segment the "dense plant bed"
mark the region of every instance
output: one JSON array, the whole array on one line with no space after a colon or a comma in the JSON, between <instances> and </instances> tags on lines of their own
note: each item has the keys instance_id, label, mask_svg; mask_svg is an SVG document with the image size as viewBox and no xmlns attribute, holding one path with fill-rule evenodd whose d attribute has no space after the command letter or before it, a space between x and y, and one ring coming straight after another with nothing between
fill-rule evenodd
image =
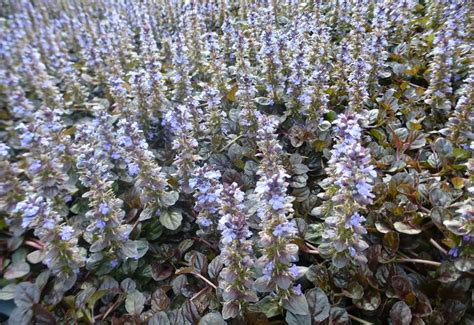
<instances>
[{"instance_id":1,"label":"dense plant bed","mask_svg":"<svg viewBox=\"0 0 474 325\"><path fill-rule=\"evenodd\" d=\"M0 180L0 273L0 313L12 324L299 324L474 324L472 300L474 207L474 133L474 17L473 1L449 0L419 1L409 0L254 1L78 0L2 1L0 24Z\"/></svg>"}]
</instances>

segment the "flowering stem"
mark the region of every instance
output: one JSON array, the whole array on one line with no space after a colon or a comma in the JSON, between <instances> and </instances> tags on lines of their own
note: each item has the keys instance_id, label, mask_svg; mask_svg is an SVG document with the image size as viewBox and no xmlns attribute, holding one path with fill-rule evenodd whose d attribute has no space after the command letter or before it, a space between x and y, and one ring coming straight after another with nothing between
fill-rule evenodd
<instances>
[{"instance_id":1,"label":"flowering stem","mask_svg":"<svg viewBox=\"0 0 474 325\"><path fill-rule=\"evenodd\" d=\"M111 305L103 315L98 315L93 318L99 320L103 320L106 319L109 314L115 309L123 302L123 298L121 298L119 297L115 303Z\"/></svg>"},{"instance_id":2,"label":"flowering stem","mask_svg":"<svg viewBox=\"0 0 474 325\"><path fill-rule=\"evenodd\" d=\"M191 297L190 300L191 301L192 301L201 295L207 290L208 290L208 287L205 287Z\"/></svg>"},{"instance_id":3,"label":"flowering stem","mask_svg":"<svg viewBox=\"0 0 474 325\"><path fill-rule=\"evenodd\" d=\"M437 267L441 266L441 263L439 262L427 260L417 259L405 258L401 258L403 259L398 259L394 261L396 262L405 263L416 263L429 265Z\"/></svg>"},{"instance_id":4,"label":"flowering stem","mask_svg":"<svg viewBox=\"0 0 474 325\"><path fill-rule=\"evenodd\" d=\"M349 318L354 319L356 321L357 321L362 324L369 325L373 325L374 323L369 322L357 317L350 314L348 314Z\"/></svg>"},{"instance_id":5,"label":"flowering stem","mask_svg":"<svg viewBox=\"0 0 474 325\"><path fill-rule=\"evenodd\" d=\"M441 252L446 255L449 253L433 239L431 237L430 242L434 247L435 247Z\"/></svg>"},{"instance_id":6,"label":"flowering stem","mask_svg":"<svg viewBox=\"0 0 474 325\"><path fill-rule=\"evenodd\" d=\"M41 243L41 242L30 240L28 240L24 242L25 244L26 245L31 247L36 248L40 250L44 249L44 244Z\"/></svg>"},{"instance_id":7,"label":"flowering stem","mask_svg":"<svg viewBox=\"0 0 474 325\"><path fill-rule=\"evenodd\" d=\"M217 286L210 281L205 277L200 274L195 272L192 272L190 273L196 276L201 279L208 284L214 289L217 289Z\"/></svg>"},{"instance_id":8,"label":"flowering stem","mask_svg":"<svg viewBox=\"0 0 474 325\"><path fill-rule=\"evenodd\" d=\"M242 138L243 135L240 135L238 136L232 140L226 145L221 149L218 151L219 153L225 150L238 140L241 138Z\"/></svg>"},{"instance_id":9,"label":"flowering stem","mask_svg":"<svg viewBox=\"0 0 474 325\"><path fill-rule=\"evenodd\" d=\"M306 245L309 249L308 250L305 246L303 250L303 251L310 254L318 254L320 253L318 249L314 246L311 244L307 242L305 243Z\"/></svg>"}]
</instances>

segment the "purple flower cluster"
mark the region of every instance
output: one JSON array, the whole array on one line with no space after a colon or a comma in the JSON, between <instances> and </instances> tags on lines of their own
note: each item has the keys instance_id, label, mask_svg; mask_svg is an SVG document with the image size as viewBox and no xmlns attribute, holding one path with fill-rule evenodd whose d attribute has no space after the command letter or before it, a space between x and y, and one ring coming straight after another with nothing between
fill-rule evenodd
<instances>
[{"instance_id":1,"label":"purple flower cluster","mask_svg":"<svg viewBox=\"0 0 474 325\"><path fill-rule=\"evenodd\" d=\"M435 113L445 114L452 109L452 96L453 88L452 81L454 81L455 69L460 59L460 46L466 35L464 24L467 16L466 11L467 9L463 2L453 2L443 8L441 22L443 22L442 26L437 33L433 42L433 50L431 51L432 61L430 64L430 83L425 95L426 97L425 102L430 105Z\"/></svg>"},{"instance_id":2,"label":"purple flower cluster","mask_svg":"<svg viewBox=\"0 0 474 325\"><path fill-rule=\"evenodd\" d=\"M149 146L145 139L143 133L139 128L137 123L130 123L127 119L123 119L118 122L118 128L117 132L118 140L118 151L127 165L127 171L129 176L136 177L135 187L140 195L141 202L145 209L149 209L155 211L160 208L173 206L176 201L179 193L167 191L167 185L166 175L161 172L161 168L156 162L154 154L149 150Z\"/></svg>"},{"instance_id":3,"label":"purple flower cluster","mask_svg":"<svg viewBox=\"0 0 474 325\"><path fill-rule=\"evenodd\" d=\"M460 96L452 113L447 123L446 128L442 130L442 133L448 136L453 143L463 143L467 142L473 138L472 133L472 127L474 123L474 60L471 60L468 75L462 87L459 92ZM474 57L472 53L470 57ZM474 52L471 48L471 52Z\"/></svg>"},{"instance_id":4,"label":"purple flower cluster","mask_svg":"<svg viewBox=\"0 0 474 325\"><path fill-rule=\"evenodd\" d=\"M79 178L83 185L89 189L81 197L88 199L90 209L84 215L88 223L83 237L91 246L91 254L87 260L87 268L96 270L104 261L123 260L130 258L135 258L138 254L138 250L128 249L132 242L129 239L129 235L132 230L132 226L124 223L125 212L122 208L124 202L117 198L112 190L112 186L116 176L112 171L111 152L120 152L120 144L127 143L122 136L110 144L110 139L104 136L103 130L104 124L97 127L92 124L85 126L77 136L79 143L77 149L80 153L77 159L76 166L79 174ZM98 114L107 115L99 110Z\"/></svg>"},{"instance_id":5,"label":"purple flower cluster","mask_svg":"<svg viewBox=\"0 0 474 325\"><path fill-rule=\"evenodd\" d=\"M261 292L275 292L279 300L284 301L291 300L298 290L293 290L292 284L300 276L299 272L295 272L294 264L298 259L298 247L290 242L296 233L296 227L291 220L293 209L292 204L293 198L287 194L288 185L287 178L289 177L281 163L283 150L277 139L276 130L278 123L273 117L264 115L260 121L257 137L261 160L257 174L259 178L256 185L255 194L260 204L257 214L260 219L262 229L259 233L262 256L257 260L256 265L263 275L255 280L254 288Z\"/></svg>"},{"instance_id":6,"label":"purple flower cluster","mask_svg":"<svg viewBox=\"0 0 474 325\"><path fill-rule=\"evenodd\" d=\"M236 183L229 184L224 184L218 200L220 217L218 228L221 232L221 258L225 266L220 275L219 287L223 289L223 294L224 301L223 314L224 318L234 318L246 309L248 303L258 302L258 297L252 289L253 283L253 274L252 270L254 263L254 254L252 246L252 242L248 239L252 234L247 224L247 217L244 204L245 196Z\"/></svg>"},{"instance_id":7,"label":"purple flower cluster","mask_svg":"<svg viewBox=\"0 0 474 325\"><path fill-rule=\"evenodd\" d=\"M200 122L200 116L202 116L202 111L197 106L197 102L189 98L186 105L179 105L170 110L166 113L162 123L172 135L172 148L177 153L173 164L176 166L182 190L186 193L190 193L192 190L189 183L192 173L195 167L195 163L200 157L196 154L198 142L193 133L199 132L203 126Z\"/></svg>"},{"instance_id":8,"label":"purple flower cluster","mask_svg":"<svg viewBox=\"0 0 474 325\"><path fill-rule=\"evenodd\" d=\"M361 236L367 233L362 224L366 219L359 214L358 210L372 203L375 196L372 192L376 172L371 164L371 154L361 143L363 119L361 115L348 111L340 116L335 122L336 143L331 151L331 158L326 169L328 175L332 175L323 182L327 185L332 184L332 187L328 187L326 195L331 197L332 203L327 203L331 208L325 220L325 229L322 236L324 242L320 245L321 255L332 256L333 263L338 267L344 267L351 259L360 262L366 262L363 252L368 246Z\"/></svg>"},{"instance_id":9,"label":"purple flower cluster","mask_svg":"<svg viewBox=\"0 0 474 325\"><path fill-rule=\"evenodd\" d=\"M377 175L372 164L371 166L371 156L369 151L361 145L362 132L361 123L364 119L357 113L347 112L334 122L337 142L331 151L332 155L329 161L328 175L334 175L334 184L338 186L337 195L331 199L335 202L342 202L349 198L353 200L362 206L371 204L374 197L372 190L374 179Z\"/></svg>"},{"instance_id":10,"label":"purple flower cluster","mask_svg":"<svg viewBox=\"0 0 474 325\"><path fill-rule=\"evenodd\" d=\"M209 233L216 228L217 222L216 213L218 212L219 206L218 198L222 190L222 185L218 182L221 177L221 173L212 166L207 165L203 167L195 169L193 176L189 181L189 187L193 190L196 203L195 204L194 210L198 212L197 220L196 221L204 233Z\"/></svg>"}]
</instances>

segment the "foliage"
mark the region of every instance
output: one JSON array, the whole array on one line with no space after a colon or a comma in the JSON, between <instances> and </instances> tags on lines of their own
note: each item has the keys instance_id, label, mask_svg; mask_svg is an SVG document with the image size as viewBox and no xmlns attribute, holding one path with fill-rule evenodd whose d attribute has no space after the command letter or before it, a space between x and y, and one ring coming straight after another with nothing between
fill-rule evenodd
<instances>
[{"instance_id":1,"label":"foliage","mask_svg":"<svg viewBox=\"0 0 474 325\"><path fill-rule=\"evenodd\" d=\"M97 323L102 324L350 324L473 324L472 283L474 256L474 57L472 0L336 0L208 1L21 0L4 2L0 12L0 232L1 312L11 324Z\"/></svg>"}]
</instances>

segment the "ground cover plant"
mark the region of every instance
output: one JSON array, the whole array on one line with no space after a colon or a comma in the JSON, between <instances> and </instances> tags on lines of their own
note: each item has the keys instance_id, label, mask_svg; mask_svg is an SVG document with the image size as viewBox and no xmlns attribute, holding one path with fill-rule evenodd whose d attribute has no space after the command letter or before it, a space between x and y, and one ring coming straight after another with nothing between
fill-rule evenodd
<instances>
[{"instance_id":1,"label":"ground cover plant","mask_svg":"<svg viewBox=\"0 0 474 325\"><path fill-rule=\"evenodd\" d=\"M466 0L304 0L204 0L200 1L130 0L5 0L0 2L0 274L0 312L10 324L345 324L474 324L472 289L474 245L474 134L474 2Z\"/></svg>"}]
</instances>

